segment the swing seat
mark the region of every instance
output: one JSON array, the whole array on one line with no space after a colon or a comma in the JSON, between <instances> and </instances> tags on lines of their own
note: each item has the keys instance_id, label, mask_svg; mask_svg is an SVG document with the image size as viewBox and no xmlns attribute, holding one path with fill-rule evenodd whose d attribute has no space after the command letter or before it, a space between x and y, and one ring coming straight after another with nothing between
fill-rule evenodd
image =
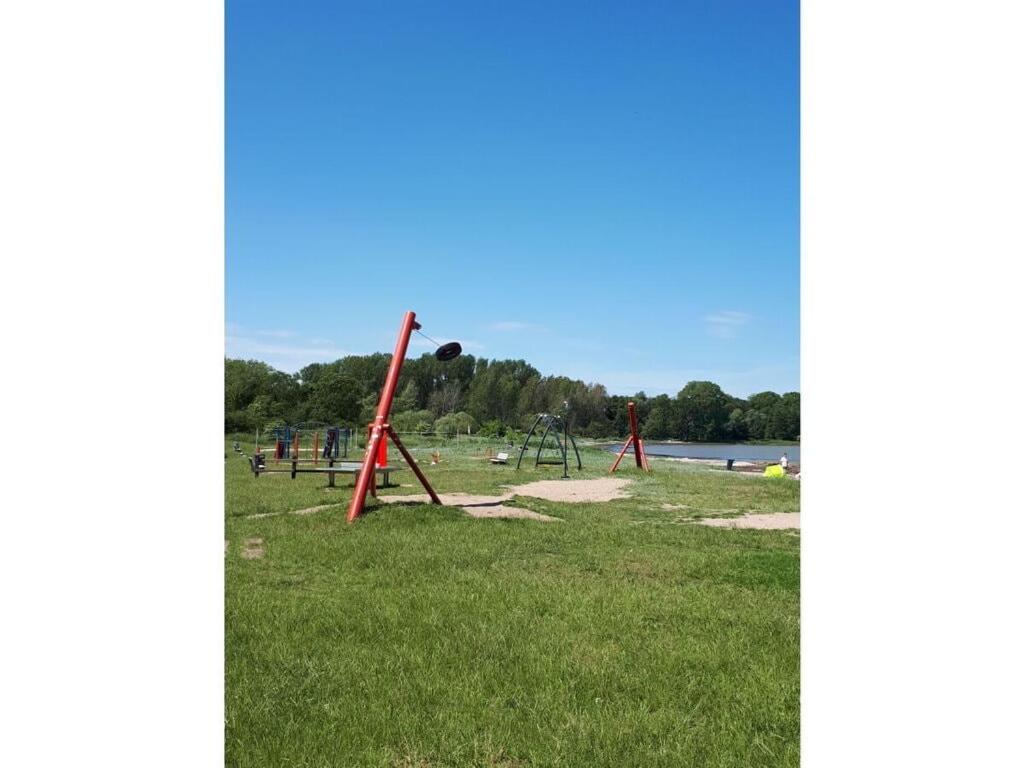
<instances>
[{"instance_id":1,"label":"swing seat","mask_svg":"<svg viewBox=\"0 0 1024 768\"><path fill-rule=\"evenodd\" d=\"M545 459L543 458L536 461L537 465L555 465L560 466L564 464L563 459L559 458L555 459Z\"/></svg>"}]
</instances>

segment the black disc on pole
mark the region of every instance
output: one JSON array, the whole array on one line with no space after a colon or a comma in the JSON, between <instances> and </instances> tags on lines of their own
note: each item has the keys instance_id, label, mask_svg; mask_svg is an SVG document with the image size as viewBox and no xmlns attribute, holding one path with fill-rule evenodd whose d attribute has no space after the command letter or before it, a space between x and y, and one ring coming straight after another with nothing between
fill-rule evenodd
<instances>
[{"instance_id":1,"label":"black disc on pole","mask_svg":"<svg viewBox=\"0 0 1024 768\"><path fill-rule=\"evenodd\" d=\"M435 355L439 361L446 362L454 359L460 356L462 352L462 346L457 342L451 342L441 346L436 350Z\"/></svg>"}]
</instances>

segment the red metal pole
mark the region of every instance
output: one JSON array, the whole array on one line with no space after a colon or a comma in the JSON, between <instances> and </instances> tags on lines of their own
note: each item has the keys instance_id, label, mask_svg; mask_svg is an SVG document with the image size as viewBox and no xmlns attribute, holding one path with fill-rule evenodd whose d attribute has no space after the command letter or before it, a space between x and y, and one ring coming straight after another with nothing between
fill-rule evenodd
<instances>
[{"instance_id":1,"label":"red metal pole","mask_svg":"<svg viewBox=\"0 0 1024 768\"><path fill-rule=\"evenodd\" d=\"M610 474L615 471L630 445L633 446L635 460L637 467L649 472L650 470L645 450L644 451L643 442L639 434L638 422L634 402L627 402L627 409L629 417L630 429L631 434L617 457L610 470Z\"/></svg>"},{"instance_id":2,"label":"red metal pole","mask_svg":"<svg viewBox=\"0 0 1024 768\"><path fill-rule=\"evenodd\" d=\"M629 418L632 438L634 445L634 454L637 468L643 468L643 452L640 440L635 405L633 402L628 402L627 407Z\"/></svg>"},{"instance_id":3,"label":"red metal pole","mask_svg":"<svg viewBox=\"0 0 1024 768\"><path fill-rule=\"evenodd\" d=\"M375 478L375 465L381 440L385 439L385 426L389 420L390 412L401 369L406 353L412 331L421 327L415 320L415 312L408 311L404 316L381 395L365 453L362 469L358 477L355 490L348 512L347 521L352 522L363 512L366 494L369 488L371 478Z\"/></svg>"}]
</instances>

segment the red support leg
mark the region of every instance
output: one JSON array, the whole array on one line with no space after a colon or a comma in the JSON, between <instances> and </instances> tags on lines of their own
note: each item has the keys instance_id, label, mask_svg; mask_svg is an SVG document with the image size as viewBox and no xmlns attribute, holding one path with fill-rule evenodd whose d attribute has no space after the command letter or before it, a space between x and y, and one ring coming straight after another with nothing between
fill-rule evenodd
<instances>
[{"instance_id":1,"label":"red support leg","mask_svg":"<svg viewBox=\"0 0 1024 768\"><path fill-rule=\"evenodd\" d=\"M642 439L640 438L636 413L634 402L628 402L627 407L630 425L630 436L626 442L611 468L610 473L615 471L630 445L633 446L635 462L637 467L649 473L650 469Z\"/></svg>"},{"instance_id":2,"label":"red support leg","mask_svg":"<svg viewBox=\"0 0 1024 768\"><path fill-rule=\"evenodd\" d=\"M631 435L624 445L622 449L618 455L609 472L613 474L616 470L622 458L623 458L633 441L633 437Z\"/></svg>"},{"instance_id":3,"label":"red support leg","mask_svg":"<svg viewBox=\"0 0 1024 768\"><path fill-rule=\"evenodd\" d=\"M442 505L443 504L409 452L402 443L391 426L387 425L387 434L398 449L407 463L426 490L434 504Z\"/></svg>"},{"instance_id":4,"label":"red support leg","mask_svg":"<svg viewBox=\"0 0 1024 768\"><path fill-rule=\"evenodd\" d=\"M643 440L641 439L638 441L640 453L642 457L642 467L644 471L651 472L646 451L644 447Z\"/></svg>"}]
</instances>

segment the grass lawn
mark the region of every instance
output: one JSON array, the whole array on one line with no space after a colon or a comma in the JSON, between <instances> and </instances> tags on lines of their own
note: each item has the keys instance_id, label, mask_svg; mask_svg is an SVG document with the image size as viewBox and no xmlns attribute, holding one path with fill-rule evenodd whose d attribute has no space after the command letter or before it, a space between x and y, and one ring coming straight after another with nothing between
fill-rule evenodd
<instances>
[{"instance_id":1,"label":"grass lawn","mask_svg":"<svg viewBox=\"0 0 1024 768\"><path fill-rule=\"evenodd\" d=\"M352 476L339 476L337 489L327 489L325 475L268 475L255 479L226 442L226 764L230 766L505 766L796 766L799 762L799 536L791 532L713 528L687 523L684 518L732 511L799 512L799 482L747 477L652 458L653 474L641 477L628 456L616 476L635 478L628 500L573 505L520 497L508 503L560 518L562 523L470 518L457 508L410 505L380 506L352 525L344 523ZM481 458L486 442L465 440L442 448L443 464L429 467L430 443L413 449L438 492L502 493L501 485L559 477L561 467L493 466ZM605 477L613 455L583 448L584 477ZM411 471L394 476L403 485L380 494L421 492ZM261 539L262 557L246 558L246 539ZM303 516L286 512L325 504L339 506Z\"/></svg>"}]
</instances>

